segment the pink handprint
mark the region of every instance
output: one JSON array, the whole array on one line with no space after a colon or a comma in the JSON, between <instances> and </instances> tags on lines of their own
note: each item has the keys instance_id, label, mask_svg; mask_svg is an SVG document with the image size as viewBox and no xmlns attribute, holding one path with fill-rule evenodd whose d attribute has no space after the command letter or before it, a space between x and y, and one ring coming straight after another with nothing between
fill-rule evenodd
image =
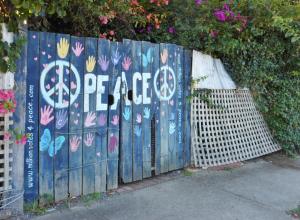
<instances>
[{"instance_id":1,"label":"pink handprint","mask_svg":"<svg viewBox=\"0 0 300 220\"><path fill-rule=\"evenodd\" d=\"M41 117L40 122L42 125L46 125L51 122L54 118L54 116L51 116L53 111L53 108L48 105L49 106L44 106L44 108L41 108Z\"/></svg>"},{"instance_id":2,"label":"pink handprint","mask_svg":"<svg viewBox=\"0 0 300 220\"><path fill-rule=\"evenodd\" d=\"M132 63L130 58L129 57L125 57L122 63L122 65L125 71L128 71L130 67L130 66Z\"/></svg>"},{"instance_id":3,"label":"pink handprint","mask_svg":"<svg viewBox=\"0 0 300 220\"><path fill-rule=\"evenodd\" d=\"M141 123L142 122L142 118L141 114L137 114L137 118L136 121L137 123Z\"/></svg>"},{"instance_id":4,"label":"pink handprint","mask_svg":"<svg viewBox=\"0 0 300 220\"><path fill-rule=\"evenodd\" d=\"M92 145L94 139L94 135L92 133L88 133L86 136L86 139L84 141L85 145L89 147Z\"/></svg>"},{"instance_id":5,"label":"pink handprint","mask_svg":"<svg viewBox=\"0 0 300 220\"><path fill-rule=\"evenodd\" d=\"M76 41L75 47L76 48L72 47L72 51L74 52L75 56L78 56L76 57L80 56L80 55L84 49L84 48L81 43L77 42Z\"/></svg>"},{"instance_id":6,"label":"pink handprint","mask_svg":"<svg viewBox=\"0 0 300 220\"><path fill-rule=\"evenodd\" d=\"M79 146L80 142L80 137L74 136L73 136L70 141L70 148L71 152L76 152Z\"/></svg>"},{"instance_id":7,"label":"pink handprint","mask_svg":"<svg viewBox=\"0 0 300 220\"><path fill-rule=\"evenodd\" d=\"M90 127L95 125L96 124L95 121L96 117L95 113L91 112L88 112L87 116L85 120L85 124L84 122L85 127Z\"/></svg>"},{"instance_id":8,"label":"pink handprint","mask_svg":"<svg viewBox=\"0 0 300 220\"><path fill-rule=\"evenodd\" d=\"M104 114L100 114L98 121L100 126L104 126L106 123L106 116Z\"/></svg>"},{"instance_id":9,"label":"pink handprint","mask_svg":"<svg viewBox=\"0 0 300 220\"><path fill-rule=\"evenodd\" d=\"M111 135L109 141L108 150L110 153L114 152L116 149L118 142L118 140L116 136L112 134Z\"/></svg>"},{"instance_id":10,"label":"pink handprint","mask_svg":"<svg viewBox=\"0 0 300 220\"><path fill-rule=\"evenodd\" d=\"M101 56L98 61L98 62L100 66L102 71L107 71L109 64L109 60L105 57L107 56Z\"/></svg>"},{"instance_id":11,"label":"pink handprint","mask_svg":"<svg viewBox=\"0 0 300 220\"><path fill-rule=\"evenodd\" d=\"M118 115L114 115L112 120L111 123L116 126L117 124L118 126L119 120L119 116Z\"/></svg>"}]
</instances>

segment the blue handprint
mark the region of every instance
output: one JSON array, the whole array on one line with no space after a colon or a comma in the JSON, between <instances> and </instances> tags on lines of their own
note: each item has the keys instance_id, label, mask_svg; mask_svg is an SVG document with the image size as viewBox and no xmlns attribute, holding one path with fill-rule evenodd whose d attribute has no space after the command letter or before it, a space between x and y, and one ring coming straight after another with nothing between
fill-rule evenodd
<instances>
[{"instance_id":1,"label":"blue handprint","mask_svg":"<svg viewBox=\"0 0 300 220\"><path fill-rule=\"evenodd\" d=\"M59 129L63 128L68 120L67 113L67 111L63 110L61 110L57 112L56 115L56 128Z\"/></svg>"},{"instance_id":2,"label":"blue handprint","mask_svg":"<svg viewBox=\"0 0 300 220\"><path fill-rule=\"evenodd\" d=\"M134 127L134 131L135 135L139 136L137 137L141 136L141 132L142 132L141 128L137 125Z\"/></svg>"},{"instance_id":3,"label":"blue handprint","mask_svg":"<svg viewBox=\"0 0 300 220\"><path fill-rule=\"evenodd\" d=\"M111 57L112 63L115 65L117 65L121 57L121 56L118 51L118 50L117 48L116 53L115 51Z\"/></svg>"},{"instance_id":4,"label":"blue handprint","mask_svg":"<svg viewBox=\"0 0 300 220\"><path fill-rule=\"evenodd\" d=\"M123 113L123 116L126 121L128 121L130 119L131 113L131 109L129 107L125 107L125 109Z\"/></svg>"},{"instance_id":5,"label":"blue handprint","mask_svg":"<svg viewBox=\"0 0 300 220\"><path fill-rule=\"evenodd\" d=\"M173 122L172 121L169 125L169 134L173 134L175 132L176 128L176 124Z\"/></svg>"},{"instance_id":6,"label":"blue handprint","mask_svg":"<svg viewBox=\"0 0 300 220\"><path fill-rule=\"evenodd\" d=\"M147 107L145 107L144 110L144 117L145 119L149 119L150 117L150 109Z\"/></svg>"}]
</instances>

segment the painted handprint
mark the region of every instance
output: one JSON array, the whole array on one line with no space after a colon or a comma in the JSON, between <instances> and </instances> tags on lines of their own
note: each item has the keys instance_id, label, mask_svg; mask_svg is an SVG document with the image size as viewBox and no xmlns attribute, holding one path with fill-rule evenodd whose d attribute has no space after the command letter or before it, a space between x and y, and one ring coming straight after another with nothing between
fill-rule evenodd
<instances>
[{"instance_id":1,"label":"painted handprint","mask_svg":"<svg viewBox=\"0 0 300 220\"><path fill-rule=\"evenodd\" d=\"M141 114L138 113L137 115L136 122L140 124L142 122L142 118Z\"/></svg>"},{"instance_id":2,"label":"painted handprint","mask_svg":"<svg viewBox=\"0 0 300 220\"><path fill-rule=\"evenodd\" d=\"M76 42L75 47L76 48L72 47L72 50L76 57L79 57L82 52L84 49L84 48L80 42Z\"/></svg>"},{"instance_id":3,"label":"painted handprint","mask_svg":"<svg viewBox=\"0 0 300 220\"><path fill-rule=\"evenodd\" d=\"M150 109L147 107L145 107L144 110L144 117L145 119L149 119L150 117Z\"/></svg>"},{"instance_id":4,"label":"painted handprint","mask_svg":"<svg viewBox=\"0 0 300 220\"><path fill-rule=\"evenodd\" d=\"M70 139L70 151L72 152L76 152L79 146L80 142L80 137L74 136Z\"/></svg>"},{"instance_id":5,"label":"painted handprint","mask_svg":"<svg viewBox=\"0 0 300 220\"><path fill-rule=\"evenodd\" d=\"M92 72L94 69L96 62L95 57L93 56L89 56L87 60L86 61L86 68L87 72Z\"/></svg>"},{"instance_id":6,"label":"painted handprint","mask_svg":"<svg viewBox=\"0 0 300 220\"><path fill-rule=\"evenodd\" d=\"M118 51L118 48L114 54L113 52L113 56L111 58L113 64L116 65L117 65L121 57L121 56Z\"/></svg>"},{"instance_id":7,"label":"painted handprint","mask_svg":"<svg viewBox=\"0 0 300 220\"><path fill-rule=\"evenodd\" d=\"M111 153L115 151L117 147L118 141L117 137L113 134L111 134L109 141L108 147L108 151Z\"/></svg>"},{"instance_id":8,"label":"painted handprint","mask_svg":"<svg viewBox=\"0 0 300 220\"><path fill-rule=\"evenodd\" d=\"M161 54L161 60L164 65L167 61L168 57L168 50L166 49L165 48Z\"/></svg>"},{"instance_id":9,"label":"painted handprint","mask_svg":"<svg viewBox=\"0 0 300 220\"><path fill-rule=\"evenodd\" d=\"M87 116L85 120L85 124L84 122L85 127L90 127L95 125L96 114L92 112L88 112Z\"/></svg>"},{"instance_id":10,"label":"painted handprint","mask_svg":"<svg viewBox=\"0 0 300 220\"><path fill-rule=\"evenodd\" d=\"M140 136L141 136L142 129L141 131L141 129L137 124L134 128L134 134L139 137Z\"/></svg>"},{"instance_id":11,"label":"painted handprint","mask_svg":"<svg viewBox=\"0 0 300 220\"><path fill-rule=\"evenodd\" d=\"M104 114L100 114L98 121L100 126L104 126L106 123L106 115Z\"/></svg>"},{"instance_id":12,"label":"painted handprint","mask_svg":"<svg viewBox=\"0 0 300 220\"><path fill-rule=\"evenodd\" d=\"M85 140L84 141L85 145L88 147L90 147L92 144L94 139L94 135L92 133L88 133L86 136Z\"/></svg>"},{"instance_id":13,"label":"painted handprint","mask_svg":"<svg viewBox=\"0 0 300 220\"><path fill-rule=\"evenodd\" d=\"M132 63L130 58L129 57L125 57L122 63L122 67L123 67L125 71L128 71Z\"/></svg>"},{"instance_id":14,"label":"painted handprint","mask_svg":"<svg viewBox=\"0 0 300 220\"><path fill-rule=\"evenodd\" d=\"M105 72L105 70L106 72L109 66L109 61L106 56L101 56L98 60L98 62L101 68L101 70Z\"/></svg>"},{"instance_id":15,"label":"painted handprint","mask_svg":"<svg viewBox=\"0 0 300 220\"><path fill-rule=\"evenodd\" d=\"M169 134L173 134L175 132L176 128L176 124L173 122L172 121L169 125Z\"/></svg>"},{"instance_id":16,"label":"painted handprint","mask_svg":"<svg viewBox=\"0 0 300 220\"><path fill-rule=\"evenodd\" d=\"M41 115L40 122L42 125L46 125L51 122L54 118L54 116L52 116L53 108L48 105L49 106L44 106L44 108L41 108Z\"/></svg>"},{"instance_id":17,"label":"painted handprint","mask_svg":"<svg viewBox=\"0 0 300 220\"><path fill-rule=\"evenodd\" d=\"M56 114L56 128L59 129L63 128L66 124L68 120L67 113L67 111L63 110L59 110Z\"/></svg>"},{"instance_id":18,"label":"painted handprint","mask_svg":"<svg viewBox=\"0 0 300 220\"><path fill-rule=\"evenodd\" d=\"M118 126L119 120L119 116L118 115L114 115L112 120L111 123L116 126L117 124Z\"/></svg>"},{"instance_id":19,"label":"painted handprint","mask_svg":"<svg viewBox=\"0 0 300 220\"><path fill-rule=\"evenodd\" d=\"M63 59L64 58L67 56L69 48L69 44L66 38L61 38L59 42L58 44L57 42L57 52L59 57Z\"/></svg>"},{"instance_id":20,"label":"painted handprint","mask_svg":"<svg viewBox=\"0 0 300 220\"><path fill-rule=\"evenodd\" d=\"M123 113L123 116L126 121L128 121L130 119L131 113L131 109L129 107L125 107L125 109Z\"/></svg>"}]
</instances>

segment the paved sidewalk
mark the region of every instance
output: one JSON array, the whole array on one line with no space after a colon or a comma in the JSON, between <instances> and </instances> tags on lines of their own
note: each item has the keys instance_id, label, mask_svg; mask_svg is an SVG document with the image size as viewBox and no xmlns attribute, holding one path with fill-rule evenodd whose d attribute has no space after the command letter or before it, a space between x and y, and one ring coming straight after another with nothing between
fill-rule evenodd
<instances>
[{"instance_id":1,"label":"paved sidewalk","mask_svg":"<svg viewBox=\"0 0 300 220\"><path fill-rule=\"evenodd\" d=\"M286 214L286 211L297 207L300 202L300 160L281 160L277 155L249 162L238 168L220 171L212 170L201 170L195 173L191 176L178 175L173 178L166 178L167 181L141 189L134 190L129 186L130 192L124 192L105 199L99 202L95 202L90 206L79 205L69 209L64 209L61 211L55 211L46 215L35 218L37 220L48 220L52 219L71 220L118 220L208 220L287 220L292 218Z\"/></svg>"}]
</instances>

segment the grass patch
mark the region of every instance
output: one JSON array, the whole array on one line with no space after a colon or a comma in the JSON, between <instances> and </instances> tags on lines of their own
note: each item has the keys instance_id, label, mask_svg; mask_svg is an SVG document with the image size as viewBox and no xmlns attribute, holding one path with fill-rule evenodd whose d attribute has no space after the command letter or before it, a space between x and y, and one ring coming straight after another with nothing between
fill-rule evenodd
<instances>
[{"instance_id":1,"label":"grass patch","mask_svg":"<svg viewBox=\"0 0 300 220\"><path fill-rule=\"evenodd\" d=\"M90 194L83 196L82 195L82 199L83 203L87 206L90 206L93 201L95 201L100 200L101 196L101 193L97 192L95 193Z\"/></svg>"},{"instance_id":2,"label":"grass patch","mask_svg":"<svg viewBox=\"0 0 300 220\"><path fill-rule=\"evenodd\" d=\"M299 219L300 219L300 205L298 205L298 207L294 209L288 211L287 213L293 217Z\"/></svg>"},{"instance_id":3,"label":"grass patch","mask_svg":"<svg viewBox=\"0 0 300 220\"><path fill-rule=\"evenodd\" d=\"M41 207L38 203L38 201L36 201L32 203L25 203L24 206L24 211L30 213L37 215L42 215L46 212L46 208L42 206Z\"/></svg>"},{"instance_id":4,"label":"grass patch","mask_svg":"<svg viewBox=\"0 0 300 220\"><path fill-rule=\"evenodd\" d=\"M183 173L184 176L192 176L193 173L192 172L188 170L184 170Z\"/></svg>"}]
</instances>

